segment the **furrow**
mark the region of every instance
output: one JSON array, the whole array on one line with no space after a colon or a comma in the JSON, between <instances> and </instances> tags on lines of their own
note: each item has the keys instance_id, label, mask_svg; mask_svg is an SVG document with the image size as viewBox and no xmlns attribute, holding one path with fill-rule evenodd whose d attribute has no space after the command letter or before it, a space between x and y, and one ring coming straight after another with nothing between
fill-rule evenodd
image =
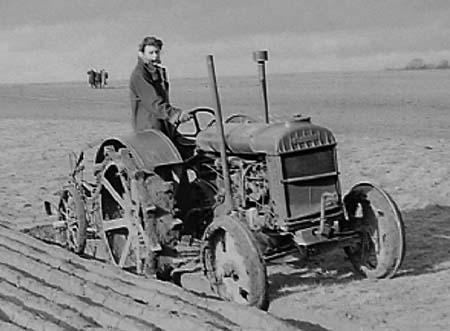
<instances>
[{"instance_id":1,"label":"furrow","mask_svg":"<svg viewBox=\"0 0 450 331\"><path fill-rule=\"evenodd\" d=\"M49 284L35 276L11 266L0 263L0 277L15 285L17 287L23 288L31 292L35 293L44 297L48 300L63 306L67 306L85 316L89 317L104 328L120 331L137 330L153 330L158 329L149 327L149 325L140 323L127 317L122 316L116 312L99 305L95 305L87 299L71 294L65 292L61 289L54 285Z\"/></svg>"},{"instance_id":2,"label":"furrow","mask_svg":"<svg viewBox=\"0 0 450 331\"><path fill-rule=\"evenodd\" d=\"M124 296L129 296L136 301L145 303L154 309L172 311L177 310L181 311L183 315L198 319L202 319L207 323L213 324L218 327L224 330L228 330L238 326L228 319L217 313L194 305L189 301L178 295L164 294L157 290L153 290L143 289L123 280L106 276L105 273L90 272L86 267L75 262L69 259L65 259L48 255L45 251L30 247L27 245L3 236L2 241L4 245L18 252L59 270L91 282L100 286L110 289Z\"/></svg>"},{"instance_id":3,"label":"furrow","mask_svg":"<svg viewBox=\"0 0 450 331\"><path fill-rule=\"evenodd\" d=\"M37 331L64 331L64 328L52 322L46 320L42 317L27 309L23 306L17 304L11 301L8 297L4 297L0 294L0 310L8 317L9 321L19 326L30 330Z\"/></svg>"},{"instance_id":4,"label":"furrow","mask_svg":"<svg viewBox=\"0 0 450 331\"><path fill-rule=\"evenodd\" d=\"M0 319L0 330L17 331L26 331L26 329L16 325L9 322L1 321ZM0 310L1 312L1 307Z\"/></svg>"},{"instance_id":5,"label":"furrow","mask_svg":"<svg viewBox=\"0 0 450 331\"><path fill-rule=\"evenodd\" d=\"M41 314L43 311L47 315L47 319L51 319L56 321L60 320L60 323L56 322L56 324L64 324L64 327L68 330L83 330L94 327L98 327L101 326L92 320L90 321L85 318L78 312L66 306L62 306L49 300L45 297L34 293L23 288L14 286L14 285L0 278L0 295L12 297L22 305Z\"/></svg>"},{"instance_id":6,"label":"furrow","mask_svg":"<svg viewBox=\"0 0 450 331\"><path fill-rule=\"evenodd\" d=\"M137 302L114 291L112 288L96 284L74 275L60 270L47 264L43 261L37 261L17 251L0 244L0 262L6 264L10 264L9 260L13 258L15 266L24 271L37 276L47 282L75 295L86 298L94 303L108 308L121 314L145 321L151 325L165 329L180 330L185 330L185 328L201 330L204 329L203 323L190 316L185 315L183 311L171 310L149 309L150 307L145 304ZM11 258L4 258L7 254Z\"/></svg>"},{"instance_id":7,"label":"furrow","mask_svg":"<svg viewBox=\"0 0 450 331\"><path fill-rule=\"evenodd\" d=\"M60 247L46 244L38 240L0 224L0 243L8 239L16 241L36 252L48 255L48 257L40 256L49 262L67 271L76 269L79 276L81 271L86 272L85 276L95 283L100 280L101 284L111 286L111 280L119 293L130 295L135 301L156 305L161 309L167 309L172 307L206 323L220 329L272 330L290 330L295 329L272 315L252 307L241 306L231 303L199 296L178 287L173 284L150 279L121 270L116 267L98 261L82 258Z\"/></svg>"}]
</instances>

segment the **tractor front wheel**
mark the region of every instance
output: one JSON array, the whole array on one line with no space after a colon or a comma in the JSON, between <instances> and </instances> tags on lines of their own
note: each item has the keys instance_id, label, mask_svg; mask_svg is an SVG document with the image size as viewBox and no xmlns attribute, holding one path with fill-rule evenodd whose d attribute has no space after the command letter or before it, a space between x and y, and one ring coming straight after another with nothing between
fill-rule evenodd
<instances>
[{"instance_id":1,"label":"tractor front wheel","mask_svg":"<svg viewBox=\"0 0 450 331\"><path fill-rule=\"evenodd\" d=\"M212 290L221 298L228 301L233 301L244 305L255 306L266 311L269 307L267 284L267 276L265 262L254 237L251 231L246 224L230 216L226 216L214 220L207 229L205 233L202 251L202 258L205 273L210 283Z\"/></svg>"},{"instance_id":2,"label":"tractor front wheel","mask_svg":"<svg viewBox=\"0 0 450 331\"><path fill-rule=\"evenodd\" d=\"M366 277L375 279L382 278L389 278L393 277L399 268L404 257L405 249L405 241L404 226L400 212L397 206L391 197L382 189L370 183L359 183L353 187L349 193L345 196L344 201L350 224L355 228L359 229L361 234L361 241L353 246L346 247L345 250L357 272Z\"/></svg>"}]
</instances>

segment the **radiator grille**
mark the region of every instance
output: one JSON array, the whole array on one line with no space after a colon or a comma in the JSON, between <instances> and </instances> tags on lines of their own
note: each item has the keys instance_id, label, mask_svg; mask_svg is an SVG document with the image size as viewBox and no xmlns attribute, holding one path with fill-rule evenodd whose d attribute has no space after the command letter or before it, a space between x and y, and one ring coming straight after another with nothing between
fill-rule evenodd
<instances>
[{"instance_id":1,"label":"radiator grille","mask_svg":"<svg viewBox=\"0 0 450 331\"><path fill-rule=\"evenodd\" d=\"M283 179L288 207L288 217L293 217L310 214L320 210L321 197L324 192L337 193L337 183L338 177L337 168L335 164L335 153L333 148L317 149L283 156Z\"/></svg>"}]
</instances>

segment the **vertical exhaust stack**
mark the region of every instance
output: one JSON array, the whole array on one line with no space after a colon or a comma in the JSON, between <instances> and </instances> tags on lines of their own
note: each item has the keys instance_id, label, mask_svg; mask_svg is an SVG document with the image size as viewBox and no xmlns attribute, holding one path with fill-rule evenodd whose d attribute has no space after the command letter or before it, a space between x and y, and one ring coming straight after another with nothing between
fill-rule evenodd
<instances>
[{"instance_id":1,"label":"vertical exhaust stack","mask_svg":"<svg viewBox=\"0 0 450 331\"><path fill-rule=\"evenodd\" d=\"M208 73L211 86L212 98L215 105L215 114L218 132L221 141L220 148L220 152L222 168L222 172L224 180L225 194L225 205L227 209L227 212L231 212L234 208L234 203L232 198L231 183L226 155L226 145L222 114L215 71L214 60L212 55L207 55L207 61Z\"/></svg>"},{"instance_id":2,"label":"vertical exhaust stack","mask_svg":"<svg viewBox=\"0 0 450 331\"><path fill-rule=\"evenodd\" d=\"M259 50L261 51L257 51L253 52L253 57L254 61L256 61L258 65L258 69L259 79L261 84L263 101L264 102L265 116L265 123L269 124L269 110L267 93L266 72L265 64L268 59L268 51L266 50Z\"/></svg>"}]
</instances>

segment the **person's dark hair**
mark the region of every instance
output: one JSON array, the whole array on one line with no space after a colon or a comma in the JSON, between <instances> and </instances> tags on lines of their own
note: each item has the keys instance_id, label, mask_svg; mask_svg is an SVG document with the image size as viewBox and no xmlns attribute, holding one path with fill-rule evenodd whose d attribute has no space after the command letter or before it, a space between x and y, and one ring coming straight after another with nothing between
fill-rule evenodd
<instances>
[{"instance_id":1,"label":"person's dark hair","mask_svg":"<svg viewBox=\"0 0 450 331\"><path fill-rule=\"evenodd\" d=\"M163 44L162 40L159 39L153 36L147 36L149 37L145 37L141 43L139 45L139 51L142 52L144 51L145 47L145 46L150 45L159 48L161 51Z\"/></svg>"}]
</instances>

